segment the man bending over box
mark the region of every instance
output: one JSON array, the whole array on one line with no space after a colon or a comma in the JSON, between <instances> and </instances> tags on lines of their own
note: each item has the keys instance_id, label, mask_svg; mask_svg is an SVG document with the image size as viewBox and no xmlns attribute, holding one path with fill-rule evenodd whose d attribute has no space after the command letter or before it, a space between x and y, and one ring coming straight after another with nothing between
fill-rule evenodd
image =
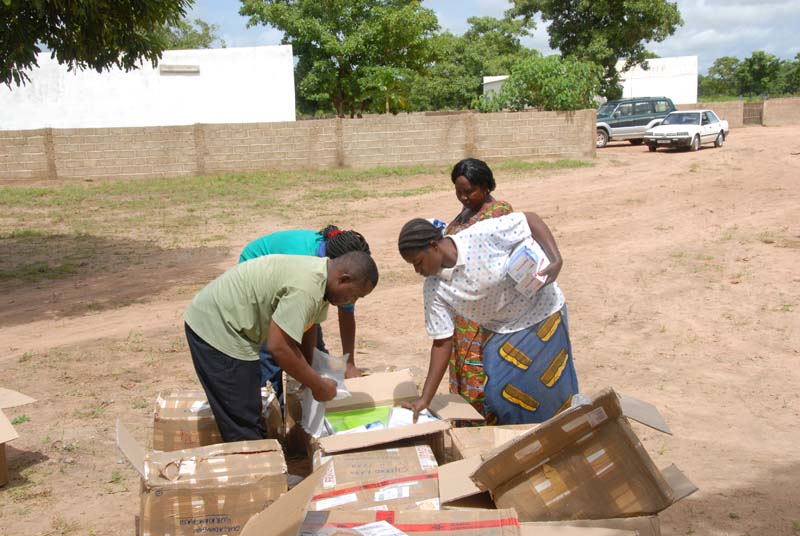
<instances>
[{"instance_id":1,"label":"man bending over box","mask_svg":"<svg viewBox=\"0 0 800 536\"><path fill-rule=\"evenodd\" d=\"M329 304L340 306L354 303L371 292L378 283L378 269L370 255L363 252L350 252L334 259L285 255L271 255L246 261L225 272L196 295L184 315L186 336L196 373L204 389L224 441L229 442L264 438L265 432L261 419L259 346L264 342L280 367L311 390L317 401L330 401L336 394L336 382L322 377L310 367L316 342L317 330L311 328L325 319Z\"/></svg>"}]
</instances>

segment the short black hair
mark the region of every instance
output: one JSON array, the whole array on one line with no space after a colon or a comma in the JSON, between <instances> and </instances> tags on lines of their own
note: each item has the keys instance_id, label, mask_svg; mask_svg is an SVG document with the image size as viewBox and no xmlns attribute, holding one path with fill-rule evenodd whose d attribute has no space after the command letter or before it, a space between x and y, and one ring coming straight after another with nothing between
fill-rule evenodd
<instances>
[{"instance_id":1,"label":"short black hair","mask_svg":"<svg viewBox=\"0 0 800 536\"><path fill-rule=\"evenodd\" d=\"M453 168L451 172L451 181L455 184L458 177L463 176L474 186L485 186L490 192L495 190L496 184L492 171L484 161L473 158L467 158L458 162Z\"/></svg>"},{"instance_id":2,"label":"short black hair","mask_svg":"<svg viewBox=\"0 0 800 536\"><path fill-rule=\"evenodd\" d=\"M370 254L362 251L350 251L335 258L334 262L339 265L355 279L363 281L370 281L374 288L378 285L379 275L377 266Z\"/></svg>"},{"instance_id":3,"label":"short black hair","mask_svg":"<svg viewBox=\"0 0 800 536\"><path fill-rule=\"evenodd\" d=\"M326 250L326 256L332 259L352 251L362 251L369 254L370 250L369 246L365 238L359 233L353 230L341 231L336 225L329 225L318 232L325 242Z\"/></svg>"},{"instance_id":4,"label":"short black hair","mask_svg":"<svg viewBox=\"0 0 800 536\"><path fill-rule=\"evenodd\" d=\"M430 246L431 242L438 241L442 238L442 231L429 221L422 218L416 218L407 222L401 229L398 240L398 247L401 255L418 251L423 250Z\"/></svg>"}]
</instances>

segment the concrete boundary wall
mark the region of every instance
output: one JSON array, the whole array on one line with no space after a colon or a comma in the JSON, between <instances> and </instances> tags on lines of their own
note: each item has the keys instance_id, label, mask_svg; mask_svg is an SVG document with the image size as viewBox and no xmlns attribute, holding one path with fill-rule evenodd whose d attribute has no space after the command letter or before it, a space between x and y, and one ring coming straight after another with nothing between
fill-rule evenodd
<instances>
[{"instance_id":1,"label":"concrete boundary wall","mask_svg":"<svg viewBox=\"0 0 800 536\"><path fill-rule=\"evenodd\" d=\"M764 126L775 126L800 125L800 98L779 98L777 99L769 99L764 102L763 117L762 122Z\"/></svg>"},{"instance_id":2,"label":"concrete boundary wall","mask_svg":"<svg viewBox=\"0 0 800 536\"><path fill-rule=\"evenodd\" d=\"M704 102L693 104L685 104L677 105L678 110L705 109L709 109L715 112L720 119L727 120L730 128L738 128L743 126L744 108L744 102L737 100L732 101Z\"/></svg>"},{"instance_id":3,"label":"concrete boundary wall","mask_svg":"<svg viewBox=\"0 0 800 536\"><path fill-rule=\"evenodd\" d=\"M594 130L595 110L572 112L529 112L483 114L471 113L418 113L393 116L369 116L362 119L334 119L248 124L200 124L184 126L83 129L47 129L16 131L0 131L0 184L29 181L167 177L267 170L321 169L337 167L366 168L379 166L446 165L468 156L492 160L507 159L567 158L582 159L595 158Z\"/></svg>"}]
</instances>

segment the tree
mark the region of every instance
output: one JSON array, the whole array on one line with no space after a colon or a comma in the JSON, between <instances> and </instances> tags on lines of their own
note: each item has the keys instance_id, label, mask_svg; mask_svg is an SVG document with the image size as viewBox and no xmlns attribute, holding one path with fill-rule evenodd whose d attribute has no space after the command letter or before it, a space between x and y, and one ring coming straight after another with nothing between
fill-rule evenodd
<instances>
[{"instance_id":1,"label":"tree","mask_svg":"<svg viewBox=\"0 0 800 536\"><path fill-rule=\"evenodd\" d=\"M193 23L183 18L173 25L166 25L164 28L164 37L167 43L167 49L173 50L178 49L204 49L215 48L215 43L219 43L219 48L226 48L226 42L218 36L219 26L215 24L210 24L198 18Z\"/></svg>"},{"instance_id":2,"label":"tree","mask_svg":"<svg viewBox=\"0 0 800 536\"><path fill-rule=\"evenodd\" d=\"M466 109L482 94L482 76L508 74L514 64L526 58L540 55L537 51L526 48L521 43L521 38L529 34L533 22L487 17L472 17L467 20L471 27L460 37L447 32L435 36L432 43L437 54L431 66L415 76L410 105L413 110L439 110Z\"/></svg>"},{"instance_id":3,"label":"tree","mask_svg":"<svg viewBox=\"0 0 800 536\"><path fill-rule=\"evenodd\" d=\"M434 57L431 39L438 28L438 22L434 11L421 7L419 0L242 0L241 14L250 17L248 25L264 24L271 25L284 32L283 43L291 44L298 59L295 76L302 102L331 107L339 117L359 115L378 100L381 110L387 101L396 102L408 96L401 93L410 86L400 82L424 69Z\"/></svg>"},{"instance_id":4,"label":"tree","mask_svg":"<svg viewBox=\"0 0 800 536\"><path fill-rule=\"evenodd\" d=\"M623 71L642 63L646 58L645 42L654 41L659 42L672 35L683 22L675 2L664 0L513 0L514 6L508 11L508 16L531 19L539 12L544 22L549 22L549 43L551 48L560 50L563 56L596 63L604 68L604 82L602 92L608 99L621 97L620 77L615 64L620 60L625 60Z\"/></svg>"},{"instance_id":5,"label":"tree","mask_svg":"<svg viewBox=\"0 0 800 536\"><path fill-rule=\"evenodd\" d=\"M785 80L783 74L783 62L775 56L762 51L755 51L749 57L744 59L738 66L735 73L735 78L740 92L744 95L783 94L785 89Z\"/></svg>"},{"instance_id":6,"label":"tree","mask_svg":"<svg viewBox=\"0 0 800 536\"><path fill-rule=\"evenodd\" d=\"M30 80L27 71L39 65L36 56L45 47L59 63L68 65L71 70L89 68L99 71L115 66L128 70L135 69L143 59L155 65L166 45L163 29L166 25L175 25L184 17L193 0L169 0L144 2L132 0L105 2L82 0L0 0L0 82L10 86L12 82L19 86Z\"/></svg>"},{"instance_id":7,"label":"tree","mask_svg":"<svg viewBox=\"0 0 800 536\"><path fill-rule=\"evenodd\" d=\"M741 94L739 90L736 74L741 61L734 57L729 56L725 56L716 59L709 68L707 76L700 76L698 81L699 87L698 92L700 97L719 96L735 96Z\"/></svg>"},{"instance_id":8,"label":"tree","mask_svg":"<svg viewBox=\"0 0 800 536\"><path fill-rule=\"evenodd\" d=\"M492 93L482 96L476 105L480 111L499 111L503 109L522 110L528 107L534 107L549 110L574 110L594 108L596 104L594 99L600 89L602 81L602 68L592 62L584 62L571 58L563 58L557 55L553 55L546 57L534 57L523 60L513 67L509 76L498 93Z\"/></svg>"}]
</instances>

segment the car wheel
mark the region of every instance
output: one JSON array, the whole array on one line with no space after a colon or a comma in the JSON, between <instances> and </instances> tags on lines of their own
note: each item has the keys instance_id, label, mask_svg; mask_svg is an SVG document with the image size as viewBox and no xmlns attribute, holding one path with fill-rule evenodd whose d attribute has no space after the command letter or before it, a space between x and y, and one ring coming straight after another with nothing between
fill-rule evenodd
<instances>
[{"instance_id":1,"label":"car wheel","mask_svg":"<svg viewBox=\"0 0 800 536\"><path fill-rule=\"evenodd\" d=\"M724 136L722 132L719 132L714 142L714 146L718 148L723 146L724 140Z\"/></svg>"},{"instance_id":2,"label":"car wheel","mask_svg":"<svg viewBox=\"0 0 800 536\"><path fill-rule=\"evenodd\" d=\"M633 145L641 145L643 142L643 140L641 139L632 139L628 141Z\"/></svg>"},{"instance_id":3,"label":"car wheel","mask_svg":"<svg viewBox=\"0 0 800 536\"><path fill-rule=\"evenodd\" d=\"M655 144L648 144L648 148L650 152L655 152L657 149L657 145Z\"/></svg>"},{"instance_id":4,"label":"car wheel","mask_svg":"<svg viewBox=\"0 0 800 536\"><path fill-rule=\"evenodd\" d=\"M696 135L692 140L690 145L689 147L690 151L694 151L693 152L698 150L700 146L700 139L698 135Z\"/></svg>"},{"instance_id":5,"label":"car wheel","mask_svg":"<svg viewBox=\"0 0 800 536\"><path fill-rule=\"evenodd\" d=\"M609 137L606 131L602 129L597 129L596 134L597 132L596 139L596 148L603 148L607 145Z\"/></svg>"}]
</instances>

